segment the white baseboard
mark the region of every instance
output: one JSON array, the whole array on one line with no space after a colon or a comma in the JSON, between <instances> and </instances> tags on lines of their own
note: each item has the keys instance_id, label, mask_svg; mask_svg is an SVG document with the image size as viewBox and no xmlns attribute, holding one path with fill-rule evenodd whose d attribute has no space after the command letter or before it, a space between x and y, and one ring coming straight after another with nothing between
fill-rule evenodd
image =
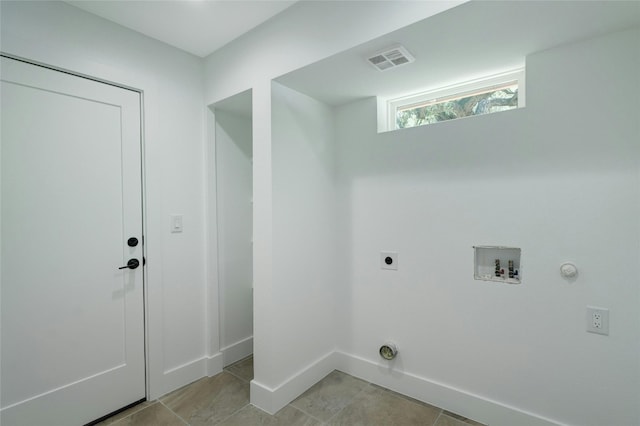
<instances>
[{"instance_id":1,"label":"white baseboard","mask_svg":"<svg viewBox=\"0 0 640 426\"><path fill-rule=\"evenodd\" d=\"M423 377L389 368L389 364L382 362L378 363L342 352L336 351L325 355L275 388L271 388L254 379L251 383L251 404L273 415L335 369L402 394L491 426L560 426L560 422L464 391Z\"/></svg>"},{"instance_id":2,"label":"white baseboard","mask_svg":"<svg viewBox=\"0 0 640 426\"><path fill-rule=\"evenodd\" d=\"M247 357L253 353L253 337L251 336L239 341L220 349L223 356L223 366L225 367L235 362Z\"/></svg>"},{"instance_id":3,"label":"white baseboard","mask_svg":"<svg viewBox=\"0 0 640 426\"><path fill-rule=\"evenodd\" d=\"M223 354L219 352L211 356L206 356L201 358L167 370L163 373L162 377L155 380L152 376L151 379L156 384L150 388L149 400L154 400L163 396L181 387L207 376L213 376L223 371Z\"/></svg>"},{"instance_id":4,"label":"white baseboard","mask_svg":"<svg viewBox=\"0 0 640 426\"><path fill-rule=\"evenodd\" d=\"M223 363L223 352L219 352L206 358L206 375L210 377L218 374L223 371L224 364Z\"/></svg>"},{"instance_id":5,"label":"white baseboard","mask_svg":"<svg viewBox=\"0 0 640 426\"><path fill-rule=\"evenodd\" d=\"M258 382L254 379L251 383L250 395L252 404L266 412L273 414L280 410L328 374L337 368L336 361L335 352L331 352L313 362L310 366L300 371L280 385L275 388L270 388Z\"/></svg>"},{"instance_id":6,"label":"white baseboard","mask_svg":"<svg viewBox=\"0 0 640 426\"><path fill-rule=\"evenodd\" d=\"M447 385L408 373L391 369L387 363L377 363L337 351L333 354L337 369L351 375L408 396L491 426L508 426L512 425L525 426L557 426L561 423L492 400L457 389Z\"/></svg>"},{"instance_id":7,"label":"white baseboard","mask_svg":"<svg viewBox=\"0 0 640 426\"><path fill-rule=\"evenodd\" d=\"M151 387L155 390L148 397L149 400L156 399L170 392L204 377L209 371L210 357L204 357L167 370L163 373L160 386Z\"/></svg>"}]
</instances>

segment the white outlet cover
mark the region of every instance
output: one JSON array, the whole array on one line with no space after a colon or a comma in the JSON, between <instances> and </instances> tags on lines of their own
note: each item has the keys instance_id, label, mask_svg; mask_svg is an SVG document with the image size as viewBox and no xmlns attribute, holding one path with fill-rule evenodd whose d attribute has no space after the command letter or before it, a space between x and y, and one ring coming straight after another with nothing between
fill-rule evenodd
<instances>
[{"instance_id":1,"label":"white outlet cover","mask_svg":"<svg viewBox=\"0 0 640 426\"><path fill-rule=\"evenodd\" d=\"M586 313L586 331L588 332L605 335L609 335L609 310L605 308L594 307L592 306L587 306Z\"/></svg>"},{"instance_id":2,"label":"white outlet cover","mask_svg":"<svg viewBox=\"0 0 640 426\"><path fill-rule=\"evenodd\" d=\"M398 270L398 252L382 251L380 258L380 265L381 269L394 270Z\"/></svg>"}]
</instances>

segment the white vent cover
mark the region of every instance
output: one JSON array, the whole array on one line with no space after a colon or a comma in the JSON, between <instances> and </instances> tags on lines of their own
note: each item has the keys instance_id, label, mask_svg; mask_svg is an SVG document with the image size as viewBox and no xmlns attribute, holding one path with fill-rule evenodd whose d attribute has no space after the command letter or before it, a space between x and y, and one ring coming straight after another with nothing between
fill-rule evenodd
<instances>
[{"instance_id":1,"label":"white vent cover","mask_svg":"<svg viewBox=\"0 0 640 426\"><path fill-rule=\"evenodd\" d=\"M382 71L413 62L416 60L401 44L396 46L390 47L368 58L368 60L374 67L380 71Z\"/></svg>"}]
</instances>

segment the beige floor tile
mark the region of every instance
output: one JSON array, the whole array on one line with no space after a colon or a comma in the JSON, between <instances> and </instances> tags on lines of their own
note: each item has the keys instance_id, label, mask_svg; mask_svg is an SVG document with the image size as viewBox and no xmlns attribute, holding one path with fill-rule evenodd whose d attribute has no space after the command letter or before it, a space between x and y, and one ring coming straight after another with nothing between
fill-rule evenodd
<instances>
[{"instance_id":1,"label":"beige floor tile","mask_svg":"<svg viewBox=\"0 0 640 426\"><path fill-rule=\"evenodd\" d=\"M161 399L161 402L192 426L212 425L230 416L249 402L249 384L226 372L222 372L218 375L200 380L173 392Z\"/></svg>"},{"instance_id":2,"label":"beige floor tile","mask_svg":"<svg viewBox=\"0 0 640 426\"><path fill-rule=\"evenodd\" d=\"M219 424L218 426L321 426L320 422L305 414L299 410L291 406L287 406L274 415L271 415L251 405L247 405L229 418Z\"/></svg>"},{"instance_id":3,"label":"beige floor tile","mask_svg":"<svg viewBox=\"0 0 640 426\"><path fill-rule=\"evenodd\" d=\"M96 426L107 426L112 424L122 419L155 403L157 401L145 401L117 414L110 417L95 425Z\"/></svg>"},{"instance_id":4,"label":"beige floor tile","mask_svg":"<svg viewBox=\"0 0 640 426\"><path fill-rule=\"evenodd\" d=\"M338 371L334 371L317 383L290 404L308 414L324 422L328 420L351 402L356 395L369 386L367 382Z\"/></svg>"},{"instance_id":5,"label":"beige floor tile","mask_svg":"<svg viewBox=\"0 0 640 426\"><path fill-rule=\"evenodd\" d=\"M376 387L372 386L361 393L347 406L328 422L329 425L338 426L432 426L440 414L441 410L424 404L413 402Z\"/></svg>"},{"instance_id":6,"label":"beige floor tile","mask_svg":"<svg viewBox=\"0 0 640 426\"><path fill-rule=\"evenodd\" d=\"M156 402L147 407L132 414L112 424L114 426L185 426L185 422L160 403Z\"/></svg>"},{"instance_id":7,"label":"beige floor tile","mask_svg":"<svg viewBox=\"0 0 640 426\"><path fill-rule=\"evenodd\" d=\"M440 423L441 418L443 422L449 421L445 418L448 417L459 421L461 425L468 426L468 425L477 426L485 426L483 424L448 411L443 410L443 417L442 415L437 424L439 426L450 426L450 423ZM458 425L458 423L453 423L453 425Z\"/></svg>"},{"instance_id":8,"label":"beige floor tile","mask_svg":"<svg viewBox=\"0 0 640 426\"><path fill-rule=\"evenodd\" d=\"M204 378L167 395L159 401L144 402L102 422L100 426L246 426L359 426L485 426L477 422L356 378L338 371L332 372L293 402L273 416L249 404L249 382L253 377L253 358L249 357L229 366L222 373L210 378Z\"/></svg>"},{"instance_id":9,"label":"beige floor tile","mask_svg":"<svg viewBox=\"0 0 640 426\"><path fill-rule=\"evenodd\" d=\"M391 390L378 385L372 384L371 385L371 386L382 390L400 398L402 398L415 403L421 405L427 406L439 411L443 411L440 408L435 406L408 396ZM453 418L456 415L452 415Z\"/></svg>"},{"instance_id":10,"label":"beige floor tile","mask_svg":"<svg viewBox=\"0 0 640 426\"><path fill-rule=\"evenodd\" d=\"M253 380L254 373L253 366L253 355L246 358L235 363L225 367L225 370L247 381Z\"/></svg>"}]
</instances>

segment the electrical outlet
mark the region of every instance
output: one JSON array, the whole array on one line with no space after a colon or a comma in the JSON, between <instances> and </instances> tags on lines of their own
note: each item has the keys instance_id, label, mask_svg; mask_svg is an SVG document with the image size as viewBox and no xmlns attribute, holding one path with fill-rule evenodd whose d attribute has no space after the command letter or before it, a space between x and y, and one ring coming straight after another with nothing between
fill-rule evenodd
<instances>
[{"instance_id":1,"label":"electrical outlet","mask_svg":"<svg viewBox=\"0 0 640 426\"><path fill-rule=\"evenodd\" d=\"M592 325L594 329L601 329L602 327L602 316L601 312L597 311L593 311L592 318Z\"/></svg>"},{"instance_id":2,"label":"electrical outlet","mask_svg":"<svg viewBox=\"0 0 640 426\"><path fill-rule=\"evenodd\" d=\"M587 306L586 324L586 328L587 332L605 335L609 335L609 310L605 308L601 308L589 306Z\"/></svg>"}]
</instances>

